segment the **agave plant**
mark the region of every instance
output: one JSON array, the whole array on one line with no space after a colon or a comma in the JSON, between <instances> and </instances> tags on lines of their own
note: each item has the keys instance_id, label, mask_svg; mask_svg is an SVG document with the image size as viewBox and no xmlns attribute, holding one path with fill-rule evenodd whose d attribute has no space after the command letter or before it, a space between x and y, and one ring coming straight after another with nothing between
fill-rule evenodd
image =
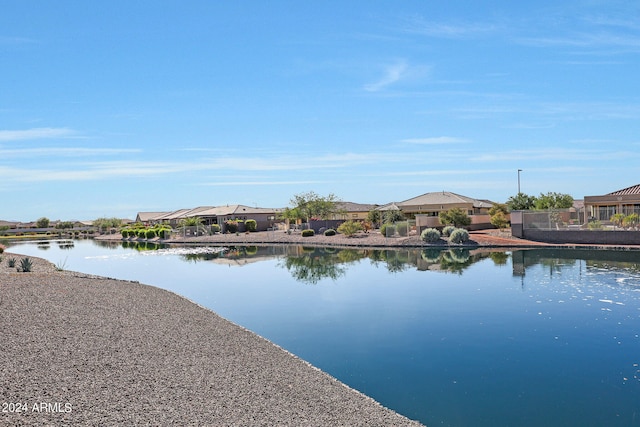
<instances>
[{"instance_id":1,"label":"agave plant","mask_svg":"<svg viewBox=\"0 0 640 427\"><path fill-rule=\"evenodd\" d=\"M20 268L19 266L18 271L25 272L31 272L33 265L32 261L27 257L20 260Z\"/></svg>"}]
</instances>

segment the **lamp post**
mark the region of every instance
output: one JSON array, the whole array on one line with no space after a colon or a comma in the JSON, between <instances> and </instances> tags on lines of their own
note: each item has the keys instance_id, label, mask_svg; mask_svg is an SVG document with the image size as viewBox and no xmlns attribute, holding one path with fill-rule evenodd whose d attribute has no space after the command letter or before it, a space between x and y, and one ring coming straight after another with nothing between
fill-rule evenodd
<instances>
[{"instance_id":1,"label":"lamp post","mask_svg":"<svg viewBox=\"0 0 640 427\"><path fill-rule=\"evenodd\" d=\"M518 184L518 194L522 193L521 192L520 187L520 173L522 170L523 169L519 169L517 170Z\"/></svg>"}]
</instances>

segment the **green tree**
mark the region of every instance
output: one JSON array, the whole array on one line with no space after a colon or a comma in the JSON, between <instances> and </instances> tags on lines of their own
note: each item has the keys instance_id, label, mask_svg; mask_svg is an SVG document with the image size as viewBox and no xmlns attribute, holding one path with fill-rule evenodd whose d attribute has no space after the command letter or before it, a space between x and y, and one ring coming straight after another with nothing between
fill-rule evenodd
<instances>
[{"instance_id":1,"label":"green tree","mask_svg":"<svg viewBox=\"0 0 640 427\"><path fill-rule=\"evenodd\" d=\"M36 222L37 229L38 228L48 228L50 224L50 220L49 219L45 217L40 217Z\"/></svg>"},{"instance_id":2,"label":"green tree","mask_svg":"<svg viewBox=\"0 0 640 427\"><path fill-rule=\"evenodd\" d=\"M406 218L405 217L401 210L396 209L393 209L385 211L382 215L383 222L387 224L392 224L396 222L402 221Z\"/></svg>"},{"instance_id":3,"label":"green tree","mask_svg":"<svg viewBox=\"0 0 640 427\"><path fill-rule=\"evenodd\" d=\"M610 221L616 226L622 226L625 215L620 213L616 213L610 217Z\"/></svg>"},{"instance_id":4,"label":"green tree","mask_svg":"<svg viewBox=\"0 0 640 427\"><path fill-rule=\"evenodd\" d=\"M109 218L105 217L101 217L94 220L92 225L97 228L101 232L103 233L110 229L114 228L118 228L122 226L122 220L118 218L113 217Z\"/></svg>"},{"instance_id":5,"label":"green tree","mask_svg":"<svg viewBox=\"0 0 640 427\"><path fill-rule=\"evenodd\" d=\"M490 217L490 223L497 228L501 230L502 230L508 226L509 222L505 213L501 211L497 211L492 215Z\"/></svg>"},{"instance_id":6,"label":"green tree","mask_svg":"<svg viewBox=\"0 0 640 427\"><path fill-rule=\"evenodd\" d=\"M302 193L294 195L290 202L292 209L297 209L301 218L305 219L307 222L312 218L328 219L339 210L337 204L339 200L333 193L325 197L319 195L312 191L306 193Z\"/></svg>"},{"instance_id":7,"label":"green tree","mask_svg":"<svg viewBox=\"0 0 640 427\"><path fill-rule=\"evenodd\" d=\"M640 222L640 215L635 213L627 216L623 218L622 225L626 228L636 228L637 226Z\"/></svg>"},{"instance_id":8,"label":"green tree","mask_svg":"<svg viewBox=\"0 0 640 427\"><path fill-rule=\"evenodd\" d=\"M490 216L490 223L497 228L501 230L507 227L509 223L508 217L509 211L507 204L496 203L490 208L488 212Z\"/></svg>"},{"instance_id":9,"label":"green tree","mask_svg":"<svg viewBox=\"0 0 640 427\"><path fill-rule=\"evenodd\" d=\"M440 223L444 225L452 225L456 227L467 226L471 224L471 219L465 211L460 208L453 208L446 211L440 212L439 217Z\"/></svg>"},{"instance_id":10,"label":"green tree","mask_svg":"<svg viewBox=\"0 0 640 427\"><path fill-rule=\"evenodd\" d=\"M530 196L524 193L520 192L515 196L510 196L506 204L510 211L519 210L529 210L535 207L536 198L534 196Z\"/></svg>"},{"instance_id":11,"label":"green tree","mask_svg":"<svg viewBox=\"0 0 640 427\"><path fill-rule=\"evenodd\" d=\"M60 229L62 230L67 229L71 229L74 227L74 223L71 221L62 221L58 223L57 223L55 227L56 229Z\"/></svg>"},{"instance_id":12,"label":"green tree","mask_svg":"<svg viewBox=\"0 0 640 427\"><path fill-rule=\"evenodd\" d=\"M367 220L375 226L379 225L381 221L381 213L379 210L373 209L367 213Z\"/></svg>"},{"instance_id":13,"label":"green tree","mask_svg":"<svg viewBox=\"0 0 640 427\"><path fill-rule=\"evenodd\" d=\"M554 192L549 192L545 194L541 193L539 197L535 200L535 208L540 210L553 209L567 209L572 207L574 202L573 197L567 194L558 193Z\"/></svg>"}]
</instances>

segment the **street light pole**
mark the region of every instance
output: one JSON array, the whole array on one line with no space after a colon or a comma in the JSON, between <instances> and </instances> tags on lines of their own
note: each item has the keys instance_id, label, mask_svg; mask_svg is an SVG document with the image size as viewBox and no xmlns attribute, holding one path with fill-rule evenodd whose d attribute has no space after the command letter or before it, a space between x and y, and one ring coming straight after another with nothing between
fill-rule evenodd
<instances>
[{"instance_id":1,"label":"street light pole","mask_svg":"<svg viewBox=\"0 0 640 427\"><path fill-rule=\"evenodd\" d=\"M517 170L518 182L518 194L522 193L521 192L520 187L520 173L522 170L523 169L519 169Z\"/></svg>"}]
</instances>

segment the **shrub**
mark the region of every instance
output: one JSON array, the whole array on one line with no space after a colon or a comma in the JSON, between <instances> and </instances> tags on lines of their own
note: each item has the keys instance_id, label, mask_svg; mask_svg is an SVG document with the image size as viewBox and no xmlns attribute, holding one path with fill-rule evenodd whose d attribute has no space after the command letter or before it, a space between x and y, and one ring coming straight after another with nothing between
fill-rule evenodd
<instances>
[{"instance_id":1,"label":"shrub","mask_svg":"<svg viewBox=\"0 0 640 427\"><path fill-rule=\"evenodd\" d=\"M146 230L142 229L137 231L137 237L140 238L145 238L146 236Z\"/></svg>"},{"instance_id":2,"label":"shrub","mask_svg":"<svg viewBox=\"0 0 640 427\"><path fill-rule=\"evenodd\" d=\"M380 231L380 232L383 236L387 237L395 235L396 229L394 225L386 223L381 226Z\"/></svg>"},{"instance_id":3,"label":"shrub","mask_svg":"<svg viewBox=\"0 0 640 427\"><path fill-rule=\"evenodd\" d=\"M8 261L8 267L12 268L15 267L16 261L16 259L14 258L9 258Z\"/></svg>"},{"instance_id":4,"label":"shrub","mask_svg":"<svg viewBox=\"0 0 640 427\"><path fill-rule=\"evenodd\" d=\"M148 239L152 239L156 237L156 231L153 229L149 229L145 231L145 237Z\"/></svg>"},{"instance_id":5,"label":"shrub","mask_svg":"<svg viewBox=\"0 0 640 427\"><path fill-rule=\"evenodd\" d=\"M397 233L401 236L407 236L408 232L408 223L406 222L399 222L395 224Z\"/></svg>"},{"instance_id":6,"label":"shrub","mask_svg":"<svg viewBox=\"0 0 640 427\"><path fill-rule=\"evenodd\" d=\"M172 229L167 227L162 227L156 231L157 234L159 238L165 239L169 238Z\"/></svg>"},{"instance_id":7,"label":"shrub","mask_svg":"<svg viewBox=\"0 0 640 427\"><path fill-rule=\"evenodd\" d=\"M468 215L463 209L459 208L453 208L447 211L441 211L439 214L439 219L442 225L452 225L456 227L461 226L467 226L471 224L471 219Z\"/></svg>"},{"instance_id":8,"label":"shrub","mask_svg":"<svg viewBox=\"0 0 640 427\"><path fill-rule=\"evenodd\" d=\"M245 221L246 230L250 232L254 232L257 231L257 224L256 220L250 219Z\"/></svg>"},{"instance_id":9,"label":"shrub","mask_svg":"<svg viewBox=\"0 0 640 427\"><path fill-rule=\"evenodd\" d=\"M314 230L310 229L307 229L302 231L302 237L310 237L315 235Z\"/></svg>"},{"instance_id":10,"label":"shrub","mask_svg":"<svg viewBox=\"0 0 640 427\"><path fill-rule=\"evenodd\" d=\"M224 222L227 233L234 233L238 232L238 222L233 220L229 220Z\"/></svg>"},{"instance_id":11,"label":"shrub","mask_svg":"<svg viewBox=\"0 0 640 427\"><path fill-rule=\"evenodd\" d=\"M33 264L31 260L27 257L22 259L21 258L20 266L18 270L18 271L25 272L31 272Z\"/></svg>"},{"instance_id":12,"label":"shrub","mask_svg":"<svg viewBox=\"0 0 640 427\"><path fill-rule=\"evenodd\" d=\"M461 244L467 242L469 239L469 234L467 230L458 228L451 232L449 239L450 243Z\"/></svg>"},{"instance_id":13,"label":"shrub","mask_svg":"<svg viewBox=\"0 0 640 427\"><path fill-rule=\"evenodd\" d=\"M603 229L603 225L602 224L599 220L594 220L596 221L589 222L588 225L588 229L591 230L599 230Z\"/></svg>"},{"instance_id":14,"label":"shrub","mask_svg":"<svg viewBox=\"0 0 640 427\"><path fill-rule=\"evenodd\" d=\"M449 237L452 232L456 229L454 226L445 226L442 231L442 235L446 237Z\"/></svg>"},{"instance_id":15,"label":"shrub","mask_svg":"<svg viewBox=\"0 0 640 427\"><path fill-rule=\"evenodd\" d=\"M352 237L354 235L358 232L362 230L362 227L360 223L355 221L350 220L343 223L338 227L337 231L342 234L343 234L348 237Z\"/></svg>"},{"instance_id":16,"label":"shrub","mask_svg":"<svg viewBox=\"0 0 640 427\"><path fill-rule=\"evenodd\" d=\"M123 238L127 238L129 235L129 230L126 229L122 229L121 232L121 234Z\"/></svg>"},{"instance_id":17,"label":"shrub","mask_svg":"<svg viewBox=\"0 0 640 427\"><path fill-rule=\"evenodd\" d=\"M439 231L437 229L431 228L427 228L421 232L421 239L425 242L429 243L433 243L439 240L441 236Z\"/></svg>"},{"instance_id":18,"label":"shrub","mask_svg":"<svg viewBox=\"0 0 640 427\"><path fill-rule=\"evenodd\" d=\"M137 236L137 230L131 229L129 229L128 232L128 237L132 237L132 238Z\"/></svg>"},{"instance_id":19,"label":"shrub","mask_svg":"<svg viewBox=\"0 0 640 427\"><path fill-rule=\"evenodd\" d=\"M336 235L336 231L333 229L327 229L324 233L325 236L332 236Z\"/></svg>"},{"instance_id":20,"label":"shrub","mask_svg":"<svg viewBox=\"0 0 640 427\"><path fill-rule=\"evenodd\" d=\"M219 224L214 224L212 225L211 226L211 232L214 233L219 233L221 229Z\"/></svg>"},{"instance_id":21,"label":"shrub","mask_svg":"<svg viewBox=\"0 0 640 427\"><path fill-rule=\"evenodd\" d=\"M5 248L6 247L0 244L0 254L2 254L4 252Z\"/></svg>"}]
</instances>

